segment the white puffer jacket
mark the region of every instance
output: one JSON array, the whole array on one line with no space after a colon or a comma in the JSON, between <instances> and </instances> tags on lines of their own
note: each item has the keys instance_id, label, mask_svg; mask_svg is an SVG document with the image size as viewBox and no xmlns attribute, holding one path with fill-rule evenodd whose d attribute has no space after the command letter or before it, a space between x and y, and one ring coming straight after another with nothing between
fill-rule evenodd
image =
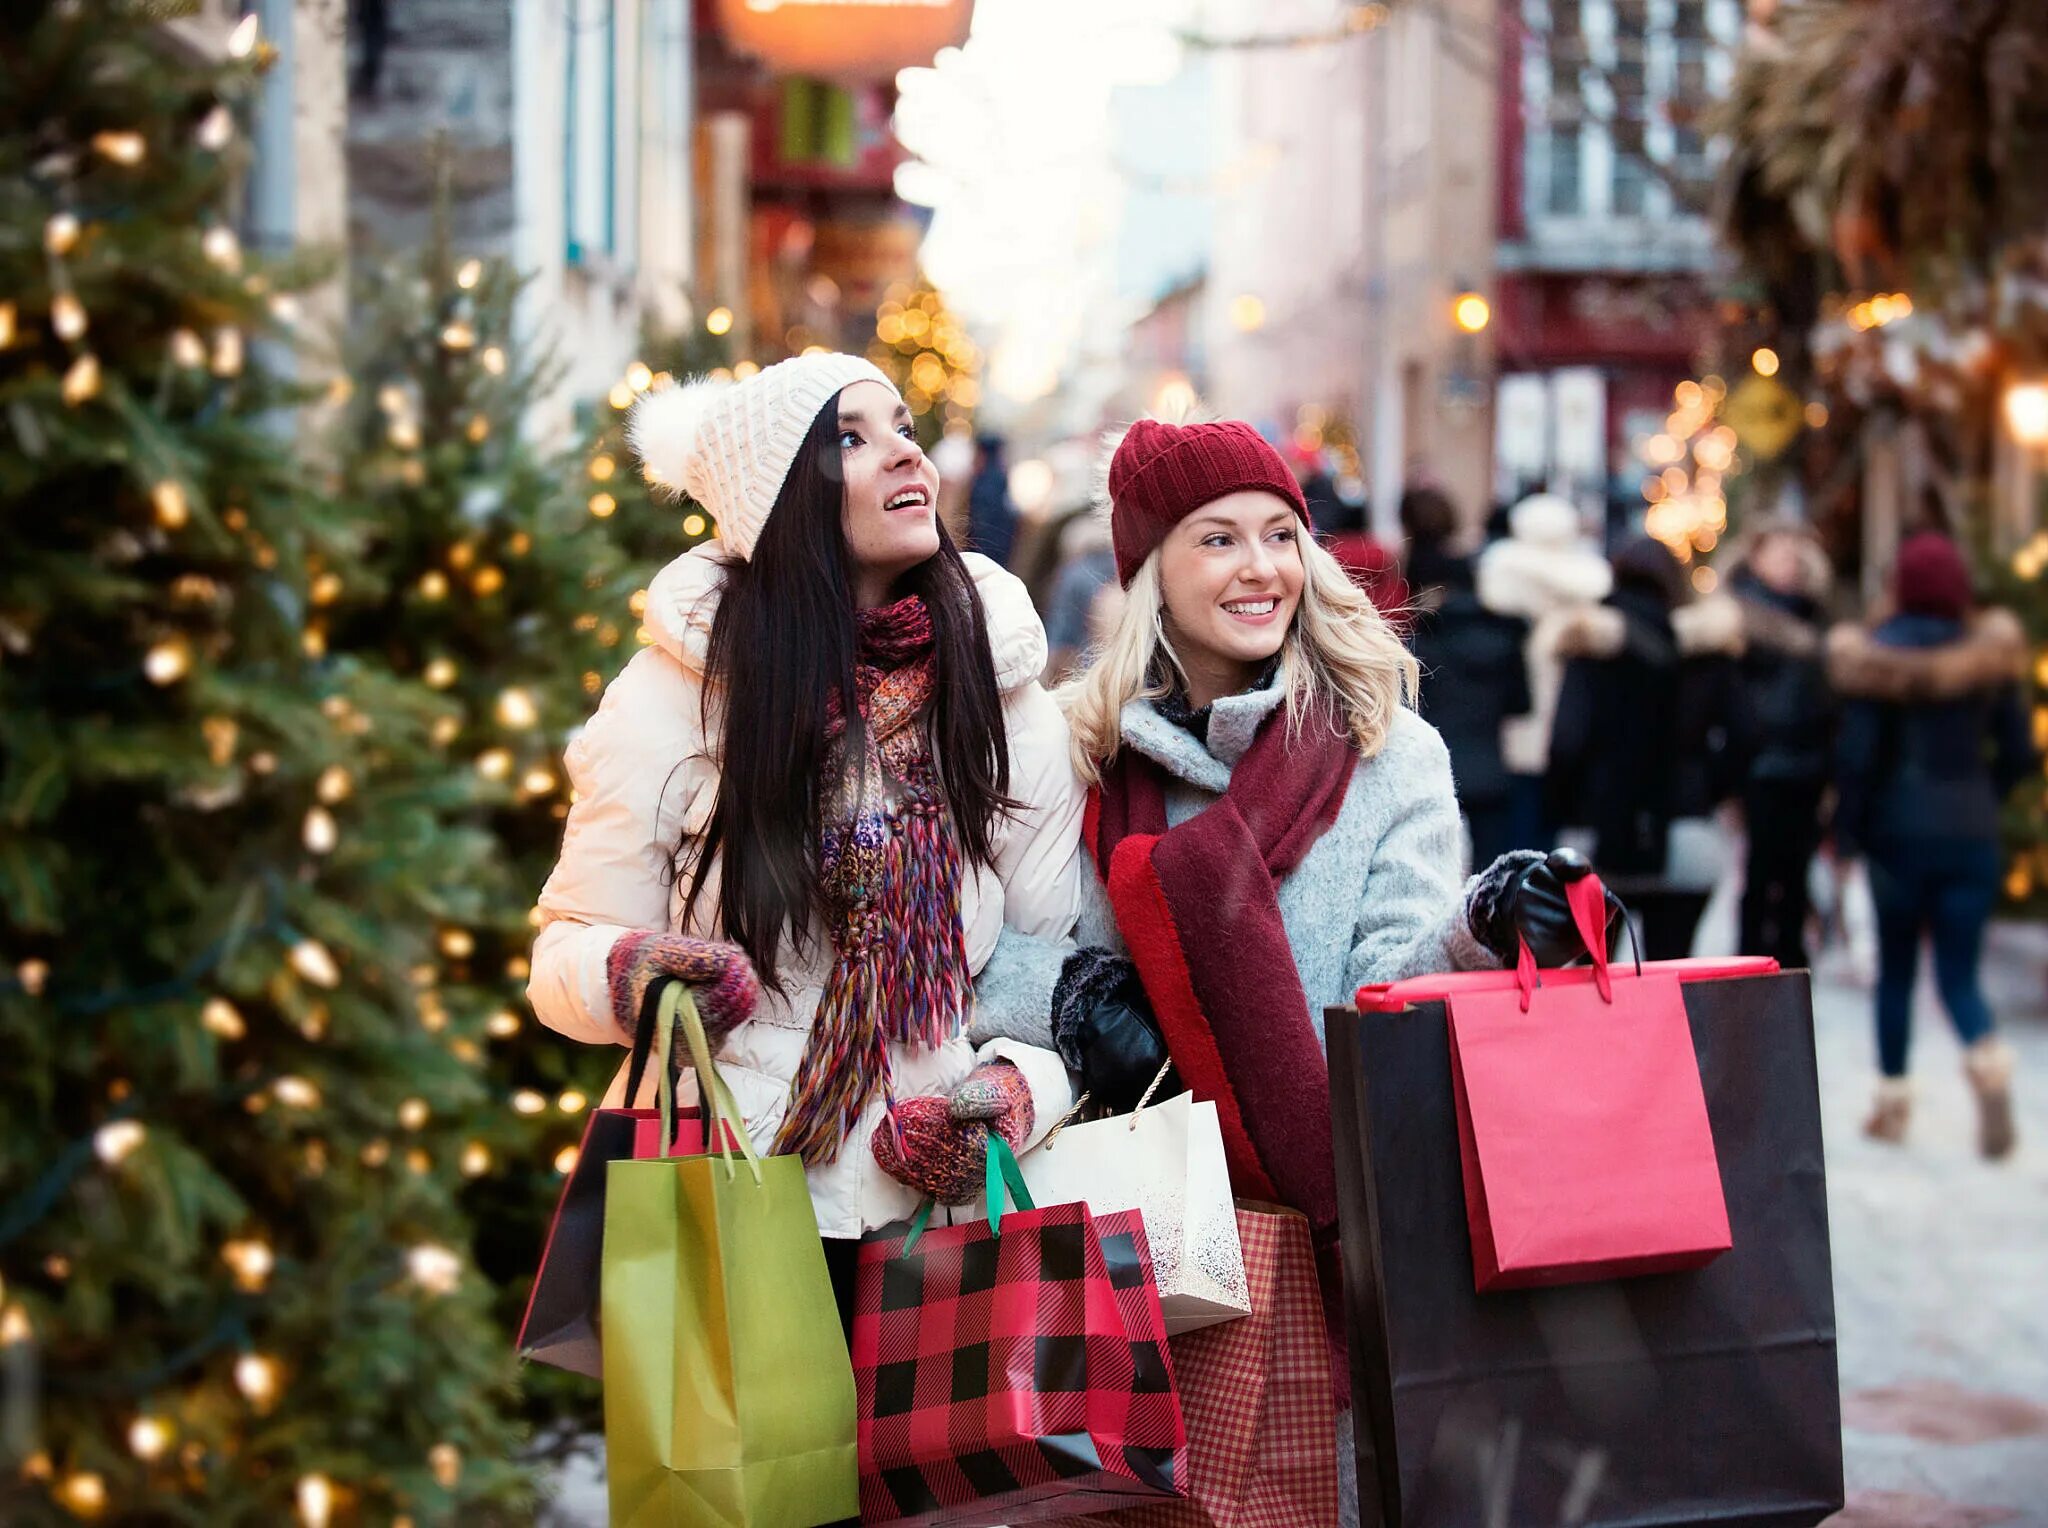
<instances>
[{"instance_id":1,"label":"white puffer jacket","mask_svg":"<svg viewBox=\"0 0 2048 1528\"><path fill-rule=\"evenodd\" d=\"M560 858L540 897L541 922L527 995L542 1023L588 1043L627 1044L611 1008L605 965L614 941L628 932L659 928L719 939L716 860L690 923L682 921L687 884L677 871L676 850L707 827L717 794L716 732L707 738L700 707L706 647L724 573L709 544L672 562L651 585L644 623L654 639L610 685L596 714L566 750L566 764L575 792ZM994 862L965 876L960 909L970 969L979 974L1006 923L1026 935L1062 936L1074 926L1087 871L1080 852L1081 791L1070 768L1065 720L1037 681L1046 659L1045 635L1021 582L983 557L966 557L985 611L1011 755L1011 794L1023 811L997 826ZM754 1141L765 1148L777 1136L832 958L832 943L821 922L801 958L786 937L781 964L786 992L763 990L754 1016L724 1038L718 1057ZM883 1112L878 1099L832 1164L811 1170L809 1181L822 1235L849 1238L915 1212L917 1195L879 1171L869 1141ZM935 1051L897 1049L892 1057L898 1097L947 1091L983 1059L999 1056L1016 1062L1030 1083L1036 1110L1035 1142L1073 1102L1066 1073L1056 1054L1010 1040L975 1048L958 1037ZM604 1102L617 1107L625 1093L623 1066Z\"/></svg>"}]
</instances>

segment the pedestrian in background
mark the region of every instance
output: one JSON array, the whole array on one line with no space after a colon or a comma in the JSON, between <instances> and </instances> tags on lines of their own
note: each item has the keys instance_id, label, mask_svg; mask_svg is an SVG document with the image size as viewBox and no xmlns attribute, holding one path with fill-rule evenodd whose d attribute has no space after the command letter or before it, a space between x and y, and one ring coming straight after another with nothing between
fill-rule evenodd
<instances>
[{"instance_id":1,"label":"pedestrian in background","mask_svg":"<svg viewBox=\"0 0 2048 1528\"><path fill-rule=\"evenodd\" d=\"M1449 498L1433 488L1404 493L1400 513L1406 540L1405 577L1411 592L1411 650L1422 668L1417 710L1440 733L1450 754L1455 788L1470 842L1470 864L1484 866L1512 848L1510 778L1502 752L1503 722L1528 712L1531 702L1523 651L1528 629L1523 621L1489 611L1476 597L1473 559L1454 550L1459 518Z\"/></svg>"},{"instance_id":2,"label":"pedestrian in background","mask_svg":"<svg viewBox=\"0 0 2048 1528\"><path fill-rule=\"evenodd\" d=\"M1735 745L1742 769L1741 798L1746 839L1739 940L1741 954L1772 956L1787 970L1811 965L1804 935L1809 909L1809 872L1823 835L1823 805L1832 770L1834 700L1825 675L1825 602L1833 572L1817 534L1799 522L1767 517L1746 526L1727 584L1741 611L1744 643Z\"/></svg>"},{"instance_id":3,"label":"pedestrian in background","mask_svg":"<svg viewBox=\"0 0 2048 1528\"><path fill-rule=\"evenodd\" d=\"M1979 1107L1979 1150L1989 1159L2009 1155L2016 1141L2011 1102L2013 1051L1998 1035L1978 979L1982 940L2001 885L2000 818L2005 796L2039 766L2018 685L2027 664L2024 637L2008 612L1987 610L1972 620L1974 597L1969 571L1956 544L1938 531L1922 531L1904 540L1892 578L1896 612L1869 631L1841 628L1829 638L1830 674L1845 700L1838 751L1836 838L1844 855L1867 855L1877 916L1880 959L1876 1011L1880 1080L1866 1134L1894 1144L1905 1137L1912 1108L1908 1072L1913 997L1922 935L1931 937L1937 989L1964 1050L1965 1073Z\"/></svg>"},{"instance_id":4,"label":"pedestrian in background","mask_svg":"<svg viewBox=\"0 0 2048 1528\"><path fill-rule=\"evenodd\" d=\"M1395 553L1368 529L1366 505L1339 504L1333 512L1333 531L1322 538L1322 544L1354 584L1365 593L1378 612L1394 624L1397 631L1405 631L1411 592Z\"/></svg>"},{"instance_id":5,"label":"pedestrian in background","mask_svg":"<svg viewBox=\"0 0 2048 1528\"><path fill-rule=\"evenodd\" d=\"M1004 569L1010 566L1017 529L1017 514L1009 492L1006 442L1000 436L984 435L977 438L977 463L968 496L968 550L979 552Z\"/></svg>"},{"instance_id":6,"label":"pedestrian in background","mask_svg":"<svg viewBox=\"0 0 2048 1528\"><path fill-rule=\"evenodd\" d=\"M1550 742L1547 784L1548 810L1564 830L1581 830L1612 887L1640 918L1647 959L1679 959L1690 953L1697 924L1723 867L1712 847L1719 837L1706 818L1735 788L1729 757L1740 614L1726 597L1692 604L1683 567L1663 544L1645 535L1625 541L1612 558L1613 589L1601 606L1571 614L1559 626L1556 651L1566 661Z\"/></svg>"},{"instance_id":7,"label":"pedestrian in background","mask_svg":"<svg viewBox=\"0 0 2048 1528\"><path fill-rule=\"evenodd\" d=\"M1080 664L1084 655L1111 630L1121 601L1108 523L1091 506L1068 520L1060 535L1060 559L1046 606L1046 623L1050 654L1046 674L1047 684L1058 684Z\"/></svg>"},{"instance_id":8,"label":"pedestrian in background","mask_svg":"<svg viewBox=\"0 0 2048 1528\"><path fill-rule=\"evenodd\" d=\"M1551 844L1556 826L1546 808L1545 785L1552 725L1564 668L1555 648L1560 630L1572 612L1598 605L1612 588L1612 573L1604 556L1585 538L1578 508L1563 497L1540 492L1522 500L1508 514L1509 534L1487 545L1478 558L1475 587L1479 601L1490 611L1529 623L1524 655L1531 701L1527 713L1509 720L1503 729L1503 758L1510 777L1510 841L1514 848L1545 848Z\"/></svg>"}]
</instances>

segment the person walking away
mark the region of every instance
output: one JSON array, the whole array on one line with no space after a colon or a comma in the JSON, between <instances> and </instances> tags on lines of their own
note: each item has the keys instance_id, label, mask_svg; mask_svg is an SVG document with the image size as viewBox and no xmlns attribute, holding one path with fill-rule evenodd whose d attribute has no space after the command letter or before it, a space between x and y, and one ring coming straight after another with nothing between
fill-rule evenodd
<instances>
[{"instance_id":1,"label":"person walking away","mask_svg":"<svg viewBox=\"0 0 2048 1528\"><path fill-rule=\"evenodd\" d=\"M1571 613L1599 605L1614 584L1607 560L1585 539L1577 506L1559 496L1541 492L1521 500L1508 513L1509 534L1487 545L1477 560L1475 588L1480 603L1494 613L1519 619L1530 626L1524 649L1531 703L1527 712L1506 722L1503 733L1503 759L1510 776L1510 843L1520 850L1548 846L1557 825L1547 812L1545 785L1553 718L1564 671L1556 641Z\"/></svg>"},{"instance_id":2,"label":"person walking away","mask_svg":"<svg viewBox=\"0 0 2048 1528\"><path fill-rule=\"evenodd\" d=\"M1410 647L1422 671L1416 711L1439 732L1449 752L1458 805L1465 818L1472 866L1488 865L1512 848L1511 782L1502 751L1503 722L1529 712L1531 701L1523 650L1528 628L1522 620L1489 611L1476 597L1473 561L1453 550L1459 524L1448 497L1428 489L1405 494L1400 511L1407 540L1406 579L1412 591Z\"/></svg>"},{"instance_id":3,"label":"person walking away","mask_svg":"<svg viewBox=\"0 0 2048 1528\"><path fill-rule=\"evenodd\" d=\"M1878 920L1879 970L1875 1020L1880 1076L1866 1134L1891 1144L1904 1140L1910 1119L1909 1053L1913 995L1922 936L1931 937L1937 990L1964 1050L1965 1074L1979 1109L1979 1151L1989 1159L2005 1158L2017 1144L2011 1099L2013 1051L1998 1033L1978 979L1983 936L2001 886L2000 817L2005 796L2039 767L2018 685L2027 664L2024 637L2011 614L1994 609L1975 614L1970 573L1956 544L1938 531L1911 534L1900 546L1892 580L1896 613L1868 630L1846 626L1829 635L1829 671L1845 701L1838 750L1836 836L1842 853L1866 855Z\"/></svg>"},{"instance_id":4,"label":"person walking away","mask_svg":"<svg viewBox=\"0 0 2048 1528\"><path fill-rule=\"evenodd\" d=\"M1826 677L1824 603L1833 574L1818 537L1804 524L1773 517L1749 526L1727 583L1741 610L1743 633L1736 748L1742 773L1741 799L1746 843L1738 945L1741 954L1772 956L1787 970L1811 965L1805 934L1809 911L1809 872L1823 837L1823 806L1833 767L1834 698Z\"/></svg>"},{"instance_id":5,"label":"person walking away","mask_svg":"<svg viewBox=\"0 0 2048 1528\"><path fill-rule=\"evenodd\" d=\"M977 439L978 460L968 497L968 549L987 557L1000 568L1009 568L1017 532L1017 515L1009 493L1006 443L1000 436L984 435Z\"/></svg>"},{"instance_id":6,"label":"person walking away","mask_svg":"<svg viewBox=\"0 0 2048 1528\"><path fill-rule=\"evenodd\" d=\"M1716 866L1674 862L1674 821L1701 817L1724 786L1729 650L1739 631L1731 601L1679 619L1686 589L1682 567L1661 543L1640 535L1620 546L1612 562L1613 589L1601 606L1568 614L1558 624L1555 653L1565 662L1548 754L1547 808L1559 824L1584 832L1609 884L1640 918L1646 960L1685 957L1716 877ZM1712 833L1695 830L1687 836L1695 841Z\"/></svg>"}]
</instances>

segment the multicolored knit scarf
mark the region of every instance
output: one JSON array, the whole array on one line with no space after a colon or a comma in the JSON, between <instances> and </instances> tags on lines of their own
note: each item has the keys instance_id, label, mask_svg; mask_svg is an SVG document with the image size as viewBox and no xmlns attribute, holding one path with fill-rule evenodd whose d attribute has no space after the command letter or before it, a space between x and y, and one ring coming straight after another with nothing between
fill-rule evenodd
<instances>
[{"instance_id":1,"label":"multicolored knit scarf","mask_svg":"<svg viewBox=\"0 0 2048 1528\"><path fill-rule=\"evenodd\" d=\"M923 723L936 676L932 619L922 600L914 596L858 615L855 689L861 724L854 758L845 718L833 704L826 778L839 784L821 814L820 885L837 957L825 985L776 1152L799 1154L810 1166L831 1162L876 1095L892 1100L890 1045L937 1048L964 1024L971 986L960 913L961 857Z\"/></svg>"}]
</instances>

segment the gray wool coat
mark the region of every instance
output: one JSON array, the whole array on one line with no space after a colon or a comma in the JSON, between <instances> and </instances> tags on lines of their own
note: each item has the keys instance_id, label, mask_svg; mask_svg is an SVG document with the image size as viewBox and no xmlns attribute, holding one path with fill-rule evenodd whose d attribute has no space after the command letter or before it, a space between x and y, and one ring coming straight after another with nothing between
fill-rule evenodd
<instances>
[{"instance_id":1,"label":"gray wool coat","mask_svg":"<svg viewBox=\"0 0 2048 1528\"><path fill-rule=\"evenodd\" d=\"M1461 828L1448 753L1436 731L1412 711L1402 707L1379 754L1358 762L1337 819L1277 888L1277 901L1317 1035L1322 1037L1324 1008L1350 1003L1359 985L1442 971L1498 967L1499 963L1471 934L1465 918ZM1221 795L1261 725L1285 699L1277 678L1266 688L1217 700L1212 710L1207 743L1160 715L1150 700L1132 700L1121 713L1122 742L1162 765L1172 777L1165 802L1170 826L1187 820ZM971 1039L1012 1038L1051 1048L1050 1003L1063 960L1076 944L1124 951L1105 889L1097 877L1087 886L1074 940L1035 939L1006 929L976 983L977 1006Z\"/></svg>"}]
</instances>

